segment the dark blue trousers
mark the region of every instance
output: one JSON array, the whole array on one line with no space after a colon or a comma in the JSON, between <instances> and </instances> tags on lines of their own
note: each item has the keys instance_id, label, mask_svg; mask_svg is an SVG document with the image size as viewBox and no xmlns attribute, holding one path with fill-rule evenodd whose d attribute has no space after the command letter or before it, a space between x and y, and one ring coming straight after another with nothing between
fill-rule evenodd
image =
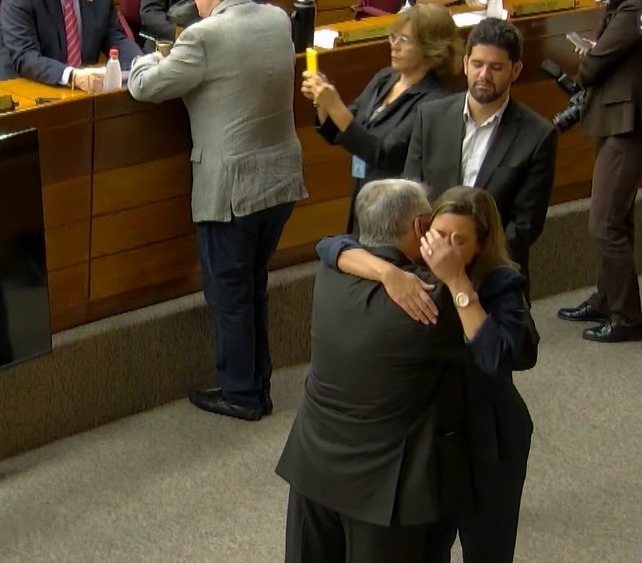
<instances>
[{"instance_id":1,"label":"dark blue trousers","mask_svg":"<svg viewBox=\"0 0 642 563\"><path fill-rule=\"evenodd\" d=\"M254 406L259 404L261 392L269 392L272 367L268 341L268 306L267 299L268 261L276 249L284 226L294 207L293 202L269 208L244 217L233 217L231 222L203 222L197 224L197 242L205 298L213 311L215 328L215 359L217 375L226 400L241 405Z\"/></svg>"}]
</instances>

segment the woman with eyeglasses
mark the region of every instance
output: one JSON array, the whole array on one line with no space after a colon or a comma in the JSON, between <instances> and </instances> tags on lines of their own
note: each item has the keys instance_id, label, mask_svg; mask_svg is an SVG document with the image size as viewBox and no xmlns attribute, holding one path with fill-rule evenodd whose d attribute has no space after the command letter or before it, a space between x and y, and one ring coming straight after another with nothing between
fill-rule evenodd
<instances>
[{"instance_id":1,"label":"woman with eyeglasses","mask_svg":"<svg viewBox=\"0 0 642 563\"><path fill-rule=\"evenodd\" d=\"M417 107L421 103L448 95L446 80L460 71L463 43L458 34L458 30L447 8L432 4L421 4L404 11L392 26L389 38L391 49L391 66L379 71L356 99L349 106L344 103L336 89L321 72L305 72L301 90L304 96L314 102L317 110L317 130L329 143L342 145L352 156L352 168L353 186L347 232L358 232L358 225L354 224L354 204L357 193L364 184L371 180L400 176L403 170Z\"/></svg>"}]
</instances>

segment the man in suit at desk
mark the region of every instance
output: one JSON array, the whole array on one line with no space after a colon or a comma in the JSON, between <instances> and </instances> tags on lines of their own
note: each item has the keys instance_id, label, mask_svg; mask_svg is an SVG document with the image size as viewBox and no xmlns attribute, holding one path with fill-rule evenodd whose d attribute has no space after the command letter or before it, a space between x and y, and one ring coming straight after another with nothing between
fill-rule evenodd
<instances>
[{"instance_id":1,"label":"man in suit at desk","mask_svg":"<svg viewBox=\"0 0 642 563\"><path fill-rule=\"evenodd\" d=\"M462 433L464 401L463 372L466 353L462 329L450 294L442 285L432 294L440 309L439 324L425 325L415 322L390 300L382 284L346 274L322 265L316 279L313 302L311 368L305 384L305 395L276 470L290 485L286 540L286 563L372 563L441 561L451 544L441 541L438 521L452 509L462 509L472 498L470 475ZM431 212L423 186L404 180L377 180L365 185L356 199L356 214L361 228L359 239L372 253L404 269L428 276L427 270L412 263L420 260L419 239L426 229L423 219Z\"/></svg>"},{"instance_id":2,"label":"man in suit at desk","mask_svg":"<svg viewBox=\"0 0 642 563\"><path fill-rule=\"evenodd\" d=\"M295 130L293 106L295 56L289 18L279 7L258 5L248 0L195 0L202 20L183 30L167 58L155 53L143 56L134 65L127 84L133 97L141 101L157 102L182 97L190 117L193 146L191 154L193 176L192 197L192 217L197 226L197 240L205 297L213 309L215 324L217 376L222 388L194 391L189 398L200 409L247 420L257 420L273 411L269 393L272 368L268 345L267 266L296 201L307 197L303 179L301 148Z\"/></svg>"},{"instance_id":3,"label":"man in suit at desk","mask_svg":"<svg viewBox=\"0 0 642 563\"><path fill-rule=\"evenodd\" d=\"M133 59L142 53L138 46L127 38L117 19L112 0L2 0L0 7L0 81L19 76L50 85L74 86L88 92L99 91L103 85L100 76L87 71L75 72L79 68L97 63L101 53L107 54L112 47L118 49L121 67L128 70Z\"/></svg>"},{"instance_id":4,"label":"man in suit at desk","mask_svg":"<svg viewBox=\"0 0 642 563\"><path fill-rule=\"evenodd\" d=\"M528 279L529 248L537 240L543 229L554 179L558 133L552 124L525 106L511 99L510 86L520 75L523 65L521 60L523 39L518 29L506 21L489 18L475 26L468 37L464 67L468 85L467 92L424 104L419 110L404 169L404 177L423 181L431 187L431 200L450 187L461 184L487 189L496 200L512 256Z\"/></svg>"}]
</instances>

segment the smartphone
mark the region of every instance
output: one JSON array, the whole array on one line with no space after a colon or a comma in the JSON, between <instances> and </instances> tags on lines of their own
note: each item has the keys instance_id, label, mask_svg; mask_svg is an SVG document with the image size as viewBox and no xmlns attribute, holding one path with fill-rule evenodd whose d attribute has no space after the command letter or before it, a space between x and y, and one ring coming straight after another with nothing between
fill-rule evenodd
<instances>
[{"instance_id":1,"label":"smartphone","mask_svg":"<svg viewBox=\"0 0 642 563\"><path fill-rule=\"evenodd\" d=\"M307 71L312 72L318 72L317 59L317 51L312 48L306 48L306 67Z\"/></svg>"},{"instance_id":2,"label":"smartphone","mask_svg":"<svg viewBox=\"0 0 642 563\"><path fill-rule=\"evenodd\" d=\"M575 32L571 32L566 34L566 38L577 47L581 51L586 52L592 49L592 43Z\"/></svg>"}]
</instances>

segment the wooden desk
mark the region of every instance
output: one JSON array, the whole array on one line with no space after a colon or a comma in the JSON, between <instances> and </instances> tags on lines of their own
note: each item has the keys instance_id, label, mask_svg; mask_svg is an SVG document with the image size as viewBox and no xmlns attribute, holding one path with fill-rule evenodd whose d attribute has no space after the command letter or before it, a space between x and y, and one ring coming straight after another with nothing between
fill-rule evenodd
<instances>
[{"instance_id":1,"label":"wooden desk","mask_svg":"<svg viewBox=\"0 0 642 563\"><path fill-rule=\"evenodd\" d=\"M0 90L11 92L21 103L17 112L0 115L0 132L35 127L39 129L52 327L56 331L200 289L193 225L190 219L189 121L180 100L158 105L136 103L126 91L90 96L63 88L53 88L18 79L0 83ZM313 128L314 110L300 93L297 79L294 107L297 131L303 147L305 175L310 198L298 204L284 232L271 267L280 267L311 259L314 242L326 235L342 232L346 223L351 182L349 156L343 149L326 144ZM553 16L532 17L515 21L525 35L525 71L513 91L515 97L548 117L567 106L567 96L537 68L546 56L558 62L570 75L576 70L577 60L564 36L569 30L585 33L595 28L599 11L593 7ZM345 101L352 100L379 69L389 63L388 41L375 41L320 53L319 66L335 84ZM588 196L593 158L593 144L575 128L561 136L553 202L558 202ZM60 102L35 106L36 97L61 97ZM297 77L304 70L305 60L301 55L296 62ZM463 78L452 85L460 90L466 87Z\"/></svg>"}]
</instances>

